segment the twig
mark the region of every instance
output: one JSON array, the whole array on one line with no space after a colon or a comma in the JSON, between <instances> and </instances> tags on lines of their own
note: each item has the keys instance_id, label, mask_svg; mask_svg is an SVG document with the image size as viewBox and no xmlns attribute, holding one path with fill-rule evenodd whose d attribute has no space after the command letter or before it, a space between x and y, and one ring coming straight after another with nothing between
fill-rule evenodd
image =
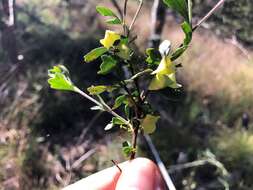
<instances>
[{"instance_id":1,"label":"twig","mask_svg":"<svg viewBox=\"0 0 253 190\"><path fill-rule=\"evenodd\" d=\"M72 164L71 169L75 169L76 168L84 161L96 152L96 148L90 150L84 154L77 160Z\"/></svg>"},{"instance_id":2,"label":"twig","mask_svg":"<svg viewBox=\"0 0 253 190\"><path fill-rule=\"evenodd\" d=\"M171 190L176 190L175 186L172 181L168 173L166 168L165 167L165 166L161 160L159 155L149 135L144 135L144 137L154 157L161 173L161 175L162 175L168 189Z\"/></svg>"},{"instance_id":3,"label":"twig","mask_svg":"<svg viewBox=\"0 0 253 190\"><path fill-rule=\"evenodd\" d=\"M140 0L140 3L134 17L129 27L129 32L130 32L139 14L143 4L143 0ZM128 34L129 36L129 33Z\"/></svg>"},{"instance_id":4,"label":"twig","mask_svg":"<svg viewBox=\"0 0 253 190\"><path fill-rule=\"evenodd\" d=\"M93 98L87 94L83 92L83 91L76 87L74 87L74 91L85 97L87 99L99 106L105 110L103 111L106 111L119 119L131 128L132 128L132 125L125 119L123 117L119 115L110 108L106 103L102 102L102 103L97 101L97 100Z\"/></svg>"},{"instance_id":5,"label":"twig","mask_svg":"<svg viewBox=\"0 0 253 190\"><path fill-rule=\"evenodd\" d=\"M133 124L134 128L134 130L132 134L132 146L134 150L134 152L133 150L130 156L130 160L133 160L135 158L137 143L138 134L139 128L139 124L136 124L136 127L135 124Z\"/></svg>"},{"instance_id":6,"label":"twig","mask_svg":"<svg viewBox=\"0 0 253 190\"><path fill-rule=\"evenodd\" d=\"M123 27L124 33L126 36L127 32L126 17L127 11L127 6L128 0L125 0L124 2L123 17Z\"/></svg>"},{"instance_id":7,"label":"twig","mask_svg":"<svg viewBox=\"0 0 253 190\"><path fill-rule=\"evenodd\" d=\"M114 165L118 168L121 173L122 171L122 170L119 166L117 162L113 160L111 160Z\"/></svg>"},{"instance_id":8,"label":"twig","mask_svg":"<svg viewBox=\"0 0 253 190\"><path fill-rule=\"evenodd\" d=\"M225 39L226 42L230 43L239 49L247 58L249 61L251 58L251 57L248 51L246 51L248 50L244 48L238 41L236 36L234 34L231 39Z\"/></svg>"},{"instance_id":9,"label":"twig","mask_svg":"<svg viewBox=\"0 0 253 190\"><path fill-rule=\"evenodd\" d=\"M219 1L206 15L194 26L192 30L194 31L204 22L219 8L225 1L226 0L219 0Z\"/></svg>"},{"instance_id":10,"label":"twig","mask_svg":"<svg viewBox=\"0 0 253 190\"><path fill-rule=\"evenodd\" d=\"M99 112L96 113L96 114L91 120L88 124L83 130L79 138L78 139L77 144L81 144L84 139L84 138L87 133L91 128L97 120L102 114L103 112L101 111Z\"/></svg>"},{"instance_id":11,"label":"twig","mask_svg":"<svg viewBox=\"0 0 253 190\"><path fill-rule=\"evenodd\" d=\"M146 69L132 76L130 79L124 80L126 84L127 83L132 82L139 77L147 73L150 73L154 70L150 69Z\"/></svg>"},{"instance_id":12,"label":"twig","mask_svg":"<svg viewBox=\"0 0 253 190\"><path fill-rule=\"evenodd\" d=\"M120 16L121 19L123 19L123 14L121 9L116 0L111 0L112 3L118 12Z\"/></svg>"}]
</instances>

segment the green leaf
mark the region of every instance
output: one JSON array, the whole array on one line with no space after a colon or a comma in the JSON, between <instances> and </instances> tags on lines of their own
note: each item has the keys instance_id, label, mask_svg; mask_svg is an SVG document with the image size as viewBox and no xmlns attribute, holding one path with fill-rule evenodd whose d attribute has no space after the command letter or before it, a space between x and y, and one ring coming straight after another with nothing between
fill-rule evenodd
<instances>
[{"instance_id":1,"label":"green leaf","mask_svg":"<svg viewBox=\"0 0 253 190\"><path fill-rule=\"evenodd\" d=\"M112 119L112 123L115 125L124 125L127 124L120 119L121 118L114 117Z\"/></svg>"},{"instance_id":2,"label":"green leaf","mask_svg":"<svg viewBox=\"0 0 253 190\"><path fill-rule=\"evenodd\" d=\"M146 62L151 65L159 65L161 58L161 56L158 50L156 50L153 48L148 48L147 50L146 48L146 53L147 57Z\"/></svg>"},{"instance_id":3,"label":"green leaf","mask_svg":"<svg viewBox=\"0 0 253 190\"><path fill-rule=\"evenodd\" d=\"M185 46L189 45L190 41L191 43L192 37L192 29L189 23L185 22L184 21L181 25L181 27L185 34L184 44Z\"/></svg>"},{"instance_id":4,"label":"green leaf","mask_svg":"<svg viewBox=\"0 0 253 190\"><path fill-rule=\"evenodd\" d=\"M69 76L69 72L65 66L61 65L56 65L58 66L55 66L51 69L48 70L48 77L49 75L48 83L49 83L51 88L59 90L63 90L74 91L74 87L75 87L71 80L70 80Z\"/></svg>"},{"instance_id":5,"label":"green leaf","mask_svg":"<svg viewBox=\"0 0 253 190\"><path fill-rule=\"evenodd\" d=\"M188 47L192 39L192 29L189 23L185 22L184 21L181 25L181 27L185 35L185 36L182 46L176 49L176 50L171 56L171 60L173 61L177 59L177 58L181 56Z\"/></svg>"},{"instance_id":6,"label":"green leaf","mask_svg":"<svg viewBox=\"0 0 253 190\"><path fill-rule=\"evenodd\" d=\"M96 59L108 51L105 47L100 47L95 49L94 49L84 56L84 61L86 62L90 62Z\"/></svg>"},{"instance_id":7,"label":"green leaf","mask_svg":"<svg viewBox=\"0 0 253 190\"><path fill-rule=\"evenodd\" d=\"M110 9L106 7L102 6L96 6L96 9L99 14L103 16L110 16L117 17L115 13Z\"/></svg>"},{"instance_id":8,"label":"green leaf","mask_svg":"<svg viewBox=\"0 0 253 190\"><path fill-rule=\"evenodd\" d=\"M164 3L171 8L177 12L189 23L188 10L188 8L185 0L163 0Z\"/></svg>"},{"instance_id":9,"label":"green leaf","mask_svg":"<svg viewBox=\"0 0 253 190\"><path fill-rule=\"evenodd\" d=\"M101 57L103 62L102 63L100 66L100 71L98 71L98 74L103 74L103 75L107 74L112 71L112 69L116 66L117 62L114 58L113 60L113 57L105 55L104 55Z\"/></svg>"},{"instance_id":10,"label":"green leaf","mask_svg":"<svg viewBox=\"0 0 253 190\"><path fill-rule=\"evenodd\" d=\"M144 133L149 134L153 133L154 132L156 128L156 124L158 120L160 117L161 116L156 116L148 114L141 122L141 126L143 129Z\"/></svg>"},{"instance_id":11,"label":"green leaf","mask_svg":"<svg viewBox=\"0 0 253 190\"><path fill-rule=\"evenodd\" d=\"M127 118L130 118L130 107L126 104L124 108L124 111Z\"/></svg>"},{"instance_id":12,"label":"green leaf","mask_svg":"<svg viewBox=\"0 0 253 190\"><path fill-rule=\"evenodd\" d=\"M128 157L132 154L131 153L136 151L131 145L129 141L126 141L122 143L122 148L123 154L127 157Z\"/></svg>"},{"instance_id":13,"label":"green leaf","mask_svg":"<svg viewBox=\"0 0 253 190\"><path fill-rule=\"evenodd\" d=\"M126 95L122 95L118 97L117 97L115 101L114 105L112 109L116 109L121 106L125 101L125 104L127 100L127 96Z\"/></svg>"},{"instance_id":14,"label":"green leaf","mask_svg":"<svg viewBox=\"0 0 253 190\"><path fill-rule=\"evenodd\" d=\"M118 24L122 24L122 22L119 18L115 17L117 18L114 18L106 20L106 23L111 24L117 25Z\"/></svg>"},{"instance_id":15,"label":"green leaf","mask_svg":"<svg viewBox=\"0 0 253 190\"><path fill-rule=\"evenodd\" d=\"M88 88L87 87L88 92L92 95L98 95L106 91L107 90L107 86L101 85L97 86L92 86Z\"/></svg>"}]
</instances>

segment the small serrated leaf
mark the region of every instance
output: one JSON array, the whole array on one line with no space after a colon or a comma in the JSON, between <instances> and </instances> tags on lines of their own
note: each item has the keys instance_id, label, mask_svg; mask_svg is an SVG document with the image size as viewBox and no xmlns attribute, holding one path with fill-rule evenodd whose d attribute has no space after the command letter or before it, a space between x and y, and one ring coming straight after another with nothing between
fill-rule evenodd
<instances>
[{"instance_id":1,"label":"small serrated leaf","mask_svg":"<svg viewBox=\"0 0 253 190\"><path fill-rule=\"evenodd\" d=\"M127 157L129 157L133 151L134 153L135 151L136 150L132 147L130 142L128 141L124 141L122 144L122 148L123 154Z\"/></svg>"},{"instance_id":2,"label":"small serrated leaf","mask_svg":"<svg viewBox=\"0 0 253 190\"><path fill-rule=\"evenodd\" d=\"M89 62L90 62L96 59L108 51L107 48L103 47L98 47L100 48L96 48L91 51L84 56L84 61L88 63Z\"/></svg>"},{"instance_id":3,"label":"small serrated leaf","mask_svg":"<svg viewBox=\"0 0 253 190\"><path fill-rule=\"evenodd\" d=\"M158 50L156 50L153 48L150 48L146 49L146 54L147 56L146 61L149 65L153 65L155 66L159 65L161 58L161 56Z\"/></svg>"},{"instance_id":4,"label":"small serrated leaf","mask_svg":"<svg viewBox=\"0 0 253 190\"><path fill-rule=\"evenodd\" d=\"M112 123L115 125L124 125L127 124L120 119L121 118L114 117L112 119Z\"/></svg>"},{"instance_id":5,"label":"small serrated leaf","mask_svg":"<svg viewBox=\"0 0 253 190\"><path fill-rule=\"evenodd\" d=\"M103 74L103 75L107 74L112 71L112 69L116 66L117 62L112 56L103 55L101 58L103 62L102 63L100 66L100 71L98 71L98 74Z\"/></svg>"},{"instance_id":6,"label":"small serrated leaf","mask_svg":"<svg viewBox=\"0 0 253 190\"><path fill-rule=\"evenodd\" d=\"M106 91L107 89L107 87L103 85L95 86L92 85L91 87L87 88L88 92L92 95L98 95Z\"/></svg>"},{"instance_id":7,"label":"small serrated leaf","mask_svg":"<svg viewBox=\"0 0 253 190\"><path fill-rule=\"evenodd\" d=\"M59 90L63 90L74 91L74 87L75 87L71 80L69 76L69 72L68 70L65 66L61 65L56 65L58 66L55 66L51 69L48 70L48 77L49 75L48 83L49 83L51 88Z\"/></svg>"},{"instance_id":8,"label":"small serrated leaf","mask_svg":"<svg viewBox=\"0 0 253 190\"><path fill-rule=\"evenodd\" d=\"M112 109L116 109L121 106L124 102L125 101L127 100L127 96L125 95L120 95L122 96L118 96L115 101L114 105Z\"/></svg>"}]
</instances>

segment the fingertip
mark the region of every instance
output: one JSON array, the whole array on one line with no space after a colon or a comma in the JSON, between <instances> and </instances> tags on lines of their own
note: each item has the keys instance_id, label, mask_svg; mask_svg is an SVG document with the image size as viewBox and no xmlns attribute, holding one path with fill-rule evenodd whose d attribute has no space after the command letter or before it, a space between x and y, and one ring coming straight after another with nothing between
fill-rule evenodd
<instances>
[{"instance_id":1,"label":"fingertip","mask_svg":"<svg viewBox=\"0 0 253 190\"><path fill-rule=\"evenodd\" d=\"M124 169L118 180L118 182L116 186L116 190L130 190L128 189L135 190L151 190L155 189L156 181L156 175L157 168L155 164L150 160L146 158L137 158L128 162L128 164Z\"/></svg>"}]
</instances>

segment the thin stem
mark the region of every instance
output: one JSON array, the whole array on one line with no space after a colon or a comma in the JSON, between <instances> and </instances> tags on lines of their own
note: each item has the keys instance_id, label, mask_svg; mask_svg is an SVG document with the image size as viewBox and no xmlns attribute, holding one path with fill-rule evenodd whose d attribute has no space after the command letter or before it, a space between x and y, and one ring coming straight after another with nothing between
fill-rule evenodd
<instances>
[{"instance_id":1,"label":"thin stem","mask_svg":"<svg viewBox=\"0 0 253 190\"><path fill-rule=\"evenodd\" d=\"M122 82L121 86L122 86L129 96L131 100L134 105L135 113L139 112L138 111L138 107L130 91L127 87L126 83L123 81Z\"/></svg>"},{"instance_id":2,"label":"thin stem","mask_svg":"<svg viewBox=\"0 0 253 190\"><path fill-rule=\"evenodd\" d=\"M76 87L74 87L74 91L85 97L87 99L99 106L102 107L103 107L103 105L95 99L90 96L78 88Z\"/></svg>"},{"instance_id":3,"label":"thin stem","mask_svg":"<svg viewBox=\"0 0 253 190\"><path fill-rule=\"evenodd\" d=\"M140 3L134 17L129 27L129 32L130 32L139 14L143 4L143 0L140 0Z\"/></svg>"},{"instance_id":4,"label":"thin stem","mask_svg":"<svg viewBox=\"0 0 253 190\"><path fill-rule=\"evenodd\" d=\"M191 26L192 24L192 0L188 0L188 16L190 24Z\"/></svg>"},{"instance_id":5,"label":"thin stem","mask_svg":"<svg viewBox=\"0 0 253 190\"><path fill-rule=\"evenodd\" d=\"M126 36L127 32L126 17L127 11L127 6L128 0L125 0L124 2L123 17L123 27L124 33Z\"/></svg>"},{"instance_id":6,"label":"thin stem","mask_svg":"<svg viewBox=\"0 0 253 190\"><path fill-rule=\"evenodd\" d=\"M134 150L131 154L130 156L130 160L133 160L135 158L137 143L138 134L139 128L139 124L137 124L134 128L134 130L132 136L132 146Z\"/></svg>"},{"instance_id":7,"label":"thin stem","mask_svg":"<svg viewBox=\"0 0 253 190\"><path fill-rule=\"evenodd\" d=\"M219 8L225 1L226 0L220 0L206 15L193 27L193 31L194 31L204 22Z\"/></svg>"},{"instance_id":8,"label":"thin stem","mask_svg":"<svg viewBox=\"0 0 253 190\"><path fill-rule=\"evenodd\" d=\"M150 69L146 69L134 75L129 79L123 81L126 83L132 82L139 77L147 73L150 73L154 70Z\"/></svg>"},{"instance_id":9,"label":"thin stem","mask_svg":"<svg viewBox=\"0 0 253 190\"><path fill-rule=\"evenodd\" d=\"M99 102L95 99L90 96L78 88L76 87L74 87L74 91L85 97L87 99L91 101L102 108L106 109L104 110L106 111L112 115L118 118L127 125L131 128L132 131L133 129L133 128L131 124L125 119L121 116L115 112L104 102Z\"/></svg>"},{"instance_id":10,"label":"thin stem","mask_svg":"<svg viewBox=\"0 0 253 190\"><path fill-rule=\"evenodd\" d=\"M123 14L121 9L116 0L111 0L112 3L118 12L120 16L121 19L123 19Z\"/></svg>"},{"instance_id":11,"label":"thin stem","mask_svg":"<svg viewBox=\"0 0 253 190\"><path fill-rule=\"evenodd\" d=\"M140 90L138 82L136 76L133 80L136 88L138 92L138 96L140 97ZM134 68L132 63L130 61L129 65L130 63L130 69L132 76L135 76Z\"/></svg>"},{"instance_id":12,"label":"thin stem","mask_svg":"<svg viewBox=\"0 0 253 190\"><path fill-rule=\"evenodd\" d=\"M111 160L114 165L119 169L120 173L122 173L122 169L120 168L118 164L115 160Z\"/></svg>"}]
</instances>

